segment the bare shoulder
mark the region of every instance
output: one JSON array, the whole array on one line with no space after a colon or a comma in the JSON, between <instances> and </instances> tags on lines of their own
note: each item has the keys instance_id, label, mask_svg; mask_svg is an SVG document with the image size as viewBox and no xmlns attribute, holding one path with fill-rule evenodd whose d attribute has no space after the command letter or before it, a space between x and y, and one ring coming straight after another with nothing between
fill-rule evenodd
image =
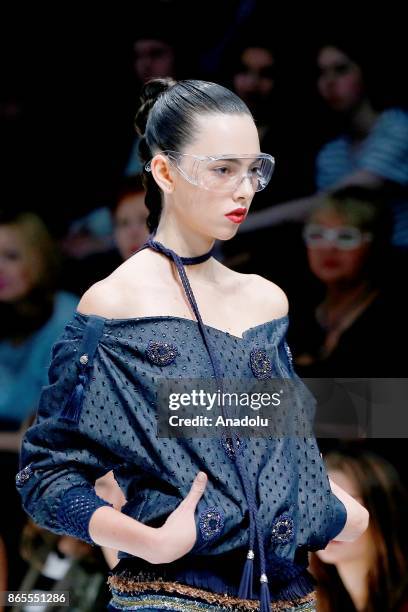
<instances>
[{"instance_id":1,"label":"bare shoulder","mask_svg":"<svg viewBox=\"0 0 408 612\"><path fill-rule=\"evenodd\" d=\"M146 265L146 257L142 257L143 253L140 253L126 261L107 277L91 286L83 295L78 305L77 310L84 314L93 314L108 318L126 318L132 316L139 316L141 310L143 310L143 305L139 303L144 292L141 290L149 277L148 270L148 265Z\"/></svg>"},{"instance_id":2,"label":"bare shoulder","mask_svg":"<svg viewBox=\"0 0 408 612\"><path fill-rule=\"evenodd\" d=\"M246 296L248 305L252 304L252 310L257 312L259 317L263 320L267 321L276 318L280 318L288 314L288 310L289 306L287 297L284 291L278 285L263 277L255 274L240 274L241 281L245 288L244 292Z\"/></svg>"},{"instance_id":3,"label":"bare shoulder","mask_svg":"<svg viewBox=\"0 0 408 612\"><path fill-rule=\"evenodd\" d=\"M83 295L78 305L77 309L80 313L88 315L92 314L108 318L121 318L123 315L122 311L123 307L123 298L120 286L116 281L109 276L91 286Z\"/></svg>"}]
</instances>

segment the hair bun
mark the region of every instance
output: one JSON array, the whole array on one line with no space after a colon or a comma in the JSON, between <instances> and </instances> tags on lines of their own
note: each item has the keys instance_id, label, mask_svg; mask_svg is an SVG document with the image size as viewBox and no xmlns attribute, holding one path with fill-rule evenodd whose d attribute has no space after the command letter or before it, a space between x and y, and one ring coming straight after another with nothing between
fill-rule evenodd
<instances>
[{"instance_id":1,"label":"hair bun","mask_svg":"<svg viewBox=\"0 0 408 612\"><path fill-rule=\"evenodd\" d=\"M141 103L135 117L134 124L136 130L140 137L144 135L149 114L159 96L176 84L176 81L170 78L155 78L157 79L152 79L145 83L141 91L140 98Z\"/></svg>"}]
</instances>

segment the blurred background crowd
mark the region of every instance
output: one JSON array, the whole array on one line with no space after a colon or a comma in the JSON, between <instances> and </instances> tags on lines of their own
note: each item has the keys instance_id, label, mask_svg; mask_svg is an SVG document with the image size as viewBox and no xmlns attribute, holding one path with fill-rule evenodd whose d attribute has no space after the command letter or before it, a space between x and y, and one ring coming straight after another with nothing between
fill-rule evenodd
<instances>
[{"instance_id":1,"label":"blurred background crowd","mask_svg":"<svg viewBox=\"0 0 408 612\"><path fill-rule=\"evenodd\" d=\"M101 550L69 537L56 536L34 525L22 511L15 484L21 435L33 420L42 386L46 384L51 348L74 311L82 293L92 284L108 275L143 244L148 234L137 137L132 124L141 85L152 77L199 78L219 82L234 90L249 105L258 127L262 151L276 157L276 169L268 188L255 196L249 216L233 241L218 246L219 258L240 272L260 274L282 286L290 300L289 342L297 372L304 378L407 378L408 329L405 285L408 255L408 152L407 55L398 13L365 14L363 19L338 7L317 26L309 13L309 24L296 14L281 19L264 0L210 0L197 6L175 0L152 0L148 6L86 17L47 15L48 27L38 14L38 25L15 13L2 21L0 47L0 458L4 499L0 535L0 590L70 589L72 610L104 610L109 599L105 577L116 561L115 551ZM403 438L373 438L347 439L343 436L318 439L332 477L370 510L370 529L355 543L334 543L311 557L311 569L318 583L319 611L408 611L408 511ZM124 503L111 474L97 482L98 493L119 507Z\"/></svg>"}]
</instances>

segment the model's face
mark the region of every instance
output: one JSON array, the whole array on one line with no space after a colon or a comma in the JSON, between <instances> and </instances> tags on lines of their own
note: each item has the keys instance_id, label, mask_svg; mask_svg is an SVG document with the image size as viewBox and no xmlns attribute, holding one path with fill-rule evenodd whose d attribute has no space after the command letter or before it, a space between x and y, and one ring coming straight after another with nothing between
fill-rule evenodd
<instances>
[{"instance_id":1,"label":"model's face","mask_svg":"<svg viewBox=\"0 0 408 612\"><path fill-rule=\"evenodd\" d=\"M318 551L316 554L323 563L338 565L343 562L363 560L369 563L370 559L374 559L374 545L370 529L368 529L356 540L352 542L331 541L324 550ZM328 474L331 479L353 497L361 504L363 504L361 494L355 481L347 474L339 470L329 470Z\"/></svg>"},{"instance_id":2,"label":"model's face","mask_svg":"<svg viewBox=\"0 0 408 612\"><path fill-rule=\"evenodd\" d=\"M175 60L173 48L165 42L160 40L150 39L142 39L137 41L134 45L135 58L134 59L134 68L138 79L143 83L152 78L159 78L170 77L174 75L174 64Z\"/></svg>"},{"instance_id":3,"label":"model's face","mask_svg":"<svg viewBox=\"0 0 408 612\"><path fill-rule=\"evenodd\" d=\"M24 240L22 235L18 228L11 225L2 225L0 228L0 302L12 303L22 298L30 292L34 285L37 277L38 263L32 250L28 246Z\"/></svg>"},{"instance_id":4,"label":"model's face","mask_svg":"<svg viewBox=\"0 0 408 612\"><path fill-rule=\"evenodd\" d=\"M115 227L114 236L119 251L123 259L127 259L142 246L148 236L148 230L146 224L148 213L144 200L145 196L144 193L127 194L119 204L116 210L114 220Z\"/></svg>"},{"instance_id":5,"label":"model's face","mask_svg":"<svg viewBox=\"0 0 408 612\"><path fill-rule=\"evenodd\" d=\"M357 107L361 102L365 94L362 72L359 66L355 63L344 53L340 50L334 47L325 47L320 51L317 62L320 75L318 79L318 89L321 96L332 110L346 113L351 111Z\"/></svg>"},{"instance_id":6,"label":"model's face","mask_svg":"<svg viewBox=\"0 0 408 612\"><path fill-rule=\"evenodd\" d=\"M309 265L311 270L317 278L327 285L337 283L343 283L347 284L359 279L364 279L365 273L364 269L371 250L371 242L362 241L360 245L348 250L341 249L333 242L328 241L318 247L314 246L307 246L307 253ZM317 224L325 228L335 228L350 227L350 223L343 217L332 211L327 210L320 212L314 216L312 223Z\"/></svg>"},{"instance_id":7,"label":"model's face","mask_svg":"<svg viewBox=\"0 0 408 612\"><path fill-rule=\"evenodd\" d=\"M245 50L241 57L241 69L235 74L233 82L235 91L247 104L255 113L257 104L261 103L265 100L268 100L274 87L274 59L271 53L267 49L252 47Z\"/></svg>"},{"instance_id":8,"label":"model's face","mask_svg":"<svg viewBox=\"0 0 408 612\"><path fill-rule=\"evenodd\" d=\"M227 240L234 236L239 228L239 223L225 216L233 211L240 209L247 213L255 193L251 181L245 176L233 190L224 193L214 192L192 184L185 179L173 166L172 175L174 179L174 189L173 196L169 202L171 208L170 213L177 215L180 222L199 234L222 240ZM183 153L200 156L218 156L226 154L237 157L243 154L252 154L256 155L260 153L258 133L252 118L248 115L242 114L214 114L197 117L196 130L197 136L193 143L185 147ZM253 160L243 159L236 162L243 176L253 165ZM215 171L223 172L222 163Z\"/></svg>"}]
</instances>

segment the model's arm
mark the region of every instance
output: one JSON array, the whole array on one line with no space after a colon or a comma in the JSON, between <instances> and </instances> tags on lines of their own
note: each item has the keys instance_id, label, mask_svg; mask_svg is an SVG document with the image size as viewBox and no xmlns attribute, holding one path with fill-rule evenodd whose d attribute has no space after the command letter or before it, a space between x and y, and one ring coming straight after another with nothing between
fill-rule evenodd
<instances>
[{"instance_id":1,"label":"model's arm","mask_svg":"<svg viewBox=\"0 0 408 612\"><path fill-rule=\"evenodd\" d=\"M369 514L365 507L360 504L351 496L333 481L329 477L330 486L333 493L345 506L347 513L347 517L346 522L342 530L334 539L341 541L353 541L362 535L367 528L369 523Z\"/></svg>"},{"instance_id":2,"label":"model's arm","mask_svg":"<svg viewBox=\"0 0 408 612\"><path fill-rule=\"evenodd\" d=\"M89 523L89 535L96 544L106 547L123 551L146 560L151 563L169 563L181 557L189 552L196 542L195 510L198 502L203 494L207 483L207 475L201 471L196 477L188 494L172 513L168 517L163 525L158 528L149 527L111 507L100 507L93 514Z\"/></svg>"}]
</instances>

